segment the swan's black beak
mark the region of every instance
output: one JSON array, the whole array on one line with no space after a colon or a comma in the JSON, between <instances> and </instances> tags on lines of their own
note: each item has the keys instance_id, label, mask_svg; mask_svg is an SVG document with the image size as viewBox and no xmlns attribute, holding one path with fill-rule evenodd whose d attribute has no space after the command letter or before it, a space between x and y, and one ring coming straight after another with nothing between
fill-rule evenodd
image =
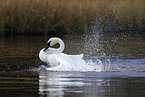
<instances>
[{"instance_id":1,"label":"swan's black beak","mask_svg":"<svg viewBox=\"0 0 145 97\"><path fill-rule=\"evenodd\" d=\"M46 51L50 46L51 41L49 42L48 42L44 50L42 51Z\"/></svg>"}]
</instances>

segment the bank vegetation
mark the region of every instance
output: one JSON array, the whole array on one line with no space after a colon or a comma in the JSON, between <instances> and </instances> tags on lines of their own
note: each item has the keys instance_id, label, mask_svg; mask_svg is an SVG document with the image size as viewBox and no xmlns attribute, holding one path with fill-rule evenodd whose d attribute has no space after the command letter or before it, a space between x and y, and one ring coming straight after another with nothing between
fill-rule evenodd
<instances>
[{"instance_id":1,"label":"bank vegetation","mask_svg":"<svg viewBox=\"0 0 145 97\"><path fill-rule=\"evenodd\" d=\"M145 4L144 0L0 0L0 35L36 35L57 34L82 33L88 29L94 28L92 29L100 30L107 33L108 32L113 31L117 33L120 32L124 31L129 32L139 32L143 33L145 30Z\"/></svg>"}]
</instances>

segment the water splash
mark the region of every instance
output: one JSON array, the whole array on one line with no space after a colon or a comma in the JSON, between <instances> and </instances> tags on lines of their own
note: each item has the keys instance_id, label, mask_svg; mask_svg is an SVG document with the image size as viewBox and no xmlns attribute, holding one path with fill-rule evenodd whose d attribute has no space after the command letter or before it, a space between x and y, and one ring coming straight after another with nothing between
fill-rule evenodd
<instances>
[{"instance_id":1,"label":"water splash","mask_svg":"<svg viewBox=\"0 0 145 97\"><path fill-rule=\"evenodd\" d=\"M40 66L41 69L44 69L48 71L71 71L86 72L101 72L103 67L101 66L103 65L95 63L90 60L91 61L89 61L84 64L77 64L77 66L68 66L64 65L66 66L61 65L54 67L50 67L43 65Z\"/></svg>"},{"instance_id":2,"label":"water splash","mask_svg":"<svg viewBox=\"0 0 145 97\"><path fill-rule=\"evenodd\" d=\"M39 71L41 68L41 70L52 71L71 71L86 72L99 72L106 71L110 71L110 61L111 60L107 59L102 60L95 57L92 57L96 59L94 60L95 59L86 58L84 63L83 61L81 64L77 64L77 66L72 66L68 65L68 66L62 64L58 66L52 67L47 66L49 65L42 65L39 67Z\"/></svg>"},{"instance_id":3,"label":"water splash","mask_svg":"<svg viewBox=\"0 0 145 97\"><path fill-rule=\"evenodd\" d=\"M145 72L145 60L144 58L138 59L122 59L118 56L111 56L113 57L107 56L85 56L85 63L79 64L76 65L78 66L70 66L70 65L68 66L64 65L66 66L61 65L54 67L50 67L47 65L42 65L37 68L38 72L39 70L54 71L69 71L86 72Z\"/></svg>"}]
</instances>

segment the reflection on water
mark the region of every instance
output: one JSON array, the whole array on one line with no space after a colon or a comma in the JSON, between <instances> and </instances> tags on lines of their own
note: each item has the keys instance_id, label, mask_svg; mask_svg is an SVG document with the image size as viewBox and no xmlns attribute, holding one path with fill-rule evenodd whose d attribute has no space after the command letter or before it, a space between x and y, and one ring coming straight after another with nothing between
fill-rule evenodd
<instances>
[{"instance_id":1,"label":"reflection on water","mask_svg":"<svg viewBox=\"0 0 145 97\"><path fill-rule=\"evenodd\" d=\"M122 73L99 73L88 73L70 72L53 72L41 71L39 74L39 94L45 96L50 97L50 96L54 97L56 96L63 97L64 95L69 97L69 95L73 96L74 95L77 97L109 97L107 96L116 97L114 96L121 97L131 97L142 96L145 94L143 88L145 88L145 86L139 86L141 85L145 85L144 80L141 80L139 81L140 78L132 78L136 75L138 74L134 73L134 76L132 76L128 74L126 75ZM140 74L141 77L145 77L145 75L144 74ZM122 78L117 78L117 76L124 77ZM131 77L129 78L126 77Z\"/></svg>"},{"instance_id":2,"label":"reflection on water","mask_svg":"<svg viewBox=\"0 0 145 97\"><path fill-rule=\"evenodd\" d=\"M45 95L50 95L48 96L55 95L59 95L63 96L64 94L64 90L67 94L67 92L73 93L77 92L75 93L80 93L84 92L80 89L78 89L84 85L85 84L81 81L83 81L83 78L81 78L77 77L70 73L71 74L60 73L60 74L56 72L40 72L39 79L39 88L40 94Z\"/></svg>"}]
</instances>

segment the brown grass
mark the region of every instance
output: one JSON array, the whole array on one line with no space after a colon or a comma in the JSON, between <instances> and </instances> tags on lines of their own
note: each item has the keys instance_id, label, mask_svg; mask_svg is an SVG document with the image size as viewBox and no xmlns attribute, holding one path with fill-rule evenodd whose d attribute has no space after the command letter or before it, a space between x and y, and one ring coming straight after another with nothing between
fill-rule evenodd
<instances>
[{"instance_id":1,"label":"brown grass","mask_svg":"<svg viewBox=\"0 0 145 97\"><path fill-rule=\"evenodd\" d=\"M96 26L97 30L108 31L112 30L110 31L129 30L144 31L145 29L145 17L144 19L145 13L145 4L144 0L0 0L0 33L3 34L26 34L30 35L35 34L44 34L44 35L48 34L59 33L59 34L64 33L69 33L73 31L79 32L78 31L82 32L85 31L83 30L92 26Z\"/></svg>"}]
</instances>

